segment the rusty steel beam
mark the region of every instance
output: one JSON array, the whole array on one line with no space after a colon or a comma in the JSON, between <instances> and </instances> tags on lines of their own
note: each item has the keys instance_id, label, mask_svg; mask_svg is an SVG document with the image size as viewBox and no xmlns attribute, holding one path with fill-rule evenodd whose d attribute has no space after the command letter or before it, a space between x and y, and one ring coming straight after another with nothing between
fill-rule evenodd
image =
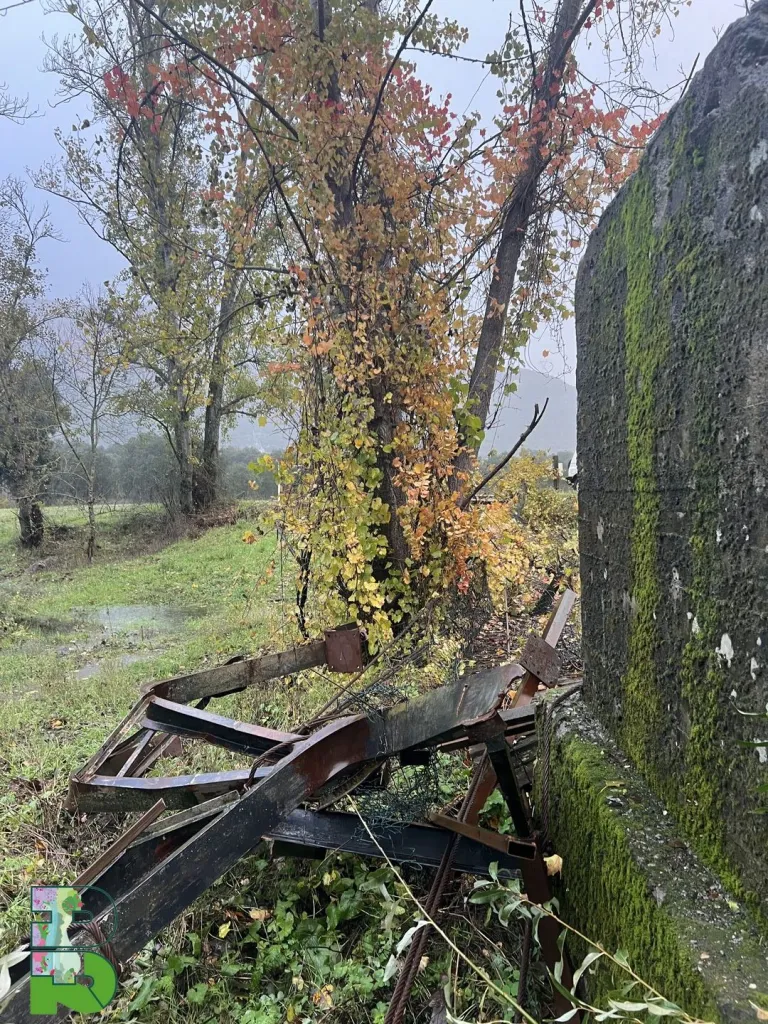
<instances>
[{"instance_id":1,"label":"rusty steel beam","mask_svg":"<svg viewBox=\"0 0 768 1024\"><path fill-rule=\"evenodd\" d=\"M514 677L515 666L504 666L465 676L400 704L378 716L372 723L374 742L378 747L374 756L384 756L417 747L437 746L444 742L466 736L468 728L474 727L495 715Z\"/></svg>"},{"instance_id":2,"label":"rusty steel beam","mask_svg":"<svg viewBox=\"0 0 768 1024\"><path fill-rule=\"evenodd\" d=\"M104 742L95 753L76 774L75 778L87 778L90 774L95 774L108 759L113 756L119 756L127 751L129 755L134 748L137 737L131 735L143 716L147 700L142 698L135 704L124 718L112 731Z\"/></svg>"},{"instance_id":3,"label":"rusty steel beam","mask_svg":"<svg viewBox=\"0 0 768 1024\"><path fill-rule=\"evenodd\" d=\"M127 848L150 826L163 814L166 809L165 801L161 798L133 824L127 829L82 873L75 880L74 885L84 885L92 883L110 867L114 864Z\"/></svg>"},{"instance_id":4,"label":"rusty steel beam","mask_svg":"<svg viewBox=\"0 0 768 1024\"><path fill-rule=\"evenodd\" d=\"M250 769L236 770L157 778L123 777L94 775L87 779L72 778L67 802L71 808L92 813L142 811L147 809L160 798L164 799L168 808L172 810L193 807L206 797L244 788L249 779ZM264 779L272 769L267 766L257 769L255 775L256 779Z\"/></svg>"},{"instance_id":5,"label":"rusty steel beam","mask_svg":"<svg viewBox=\"0 0 768 1024\"><path fill-rule=\"evenodd\" d=\"M509 738L524 735L535 731L535 708L529 705L504 709L498 712L498 716L504 724L504 733ZM468 736L461 736L456 739L444 742L439 744L439 750L445 753L464 748L469 747L471 754L474 740L470 740Z\"/></svg>"},{"instance_id":6,"label":"rusty steel beam","mask_svg":"<svg viewBox=\"0 0 768 1024\"><path fill-rule=\"evenodd\" d=\"M213 668L175 677L149 685L144 688L144 693L181 703L187 703L198 698L227 695L270 680L326 664L326 649L324 640L315 640L286 651L247 659Z\"/></svg>"},{"instance_id":7,"label":"rusty steel beam","mask_svg":"<svg viewBox=\"0 0 768 1024\"><path fill-rule=\"evenodd\" d=\"M264 754L272 747L279 745L285 748L280 753L285 753L293 744L307 738L299 734L282 732L217 715L207 711L177 703L154 696L147 704L142 726L153 730L201 739L233 751L256 755Z\"/></svg>"},{"instance_id":8,"label":"rusty steel beam","mask_svg":"<svg viewBox=\"0 0 768 1024\"><path fill-rule=\"evenodd\" d=\"M278 849L288 851L288 845L321 855L330 852L349 852L362 856L380 859L386 856L395 863L404 863L430 868L438 866L452 837L442 829L422 824L410 824L395 828L383 828L370 825L374 840L369 836L357 815L341 812L315 812L297 809L271 830L265 837L287 845ZM491 864L495 861L501 870L514 875L519 874L520 866L518 858L504 849L494 849L471 837L462 837L456 849L453 869L459 872L487 876Z\"/></svg>"},{"instance_id":9,"label":"rusty steel beam","mask_svg":"<svg viewBox=\"0 0 768 1024\"><path fill-rule=\"evenodd\" d=\"M515 768L511 762L509 748L505 738L501 735L495 739L487 740L486 745L488 757L495 773L498 785L507 805L518 838L526 839L533 835L526 800L518 784Z\"/></svg>"}]
</instances>

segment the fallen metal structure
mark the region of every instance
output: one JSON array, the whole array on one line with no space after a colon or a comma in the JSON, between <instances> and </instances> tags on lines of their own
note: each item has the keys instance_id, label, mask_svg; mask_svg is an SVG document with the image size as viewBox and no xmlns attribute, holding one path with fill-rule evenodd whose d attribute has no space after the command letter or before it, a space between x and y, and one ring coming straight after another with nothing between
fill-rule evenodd
<instances>
[{"instance_id":1,"label":"fallen metal structure","mask_svg":"<svg viewBox=\"0 0 768 1024\"><path fill-rule=\"evenodd\" d=\"M519 663L471 674L374 715L353 714L323 720L292 734L220 716L207 710L210 700L310 668L329 664L352 672L361 666L359 634L346 628L283 653L248 659L152 684L88 763L71 778L68 799L70 809L86 812L145 812L74 884L99 886L84 894L85 909L111 938L111 951L116 961L124 963L265 838L282 854L323 857L327 851L347 850L362 855L480 875L487 874L491 863L522 878L529 899L543 903L551 897L549 878L533 826L520 755L535 747L533 696L542 683L556 686L560 672L556 645L576 598L566 591L552 615L542 638L528 641ZM459 815L444 808L427 822L404 822L401 827L368 834L357 815L325 809L363 786L386 786L386 767L395 758L403 765L423 763L433 750L469 752L476 764L473 781ZM251 769L165 777L145 777L157 760L178 754L185 738L195 738L256 759ZM480 811L496 785L502 792L515 827L515 836L504 836L478 826ZM27 995L28 975L18 976L0 1015L1 1023L31 1021ZM543 956L552 968L560 958L556 923L545 917L538 932ZM561 980L570 985L567 964Z\"/></svg>"}]
</instances>

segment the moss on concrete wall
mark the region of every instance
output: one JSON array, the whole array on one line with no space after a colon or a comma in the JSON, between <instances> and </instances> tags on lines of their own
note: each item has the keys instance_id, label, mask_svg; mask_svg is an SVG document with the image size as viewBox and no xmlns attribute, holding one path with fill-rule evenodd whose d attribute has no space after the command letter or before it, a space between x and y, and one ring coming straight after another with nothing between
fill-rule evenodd
<instances>
[{"instance_id":1,"label":"moss on concrete wall","mask_svg":"<svg viewBox=\"0 0 768 1024\"><path fill-rule=\"evenodd\" d=\"M584 258L577 289L580 497L586 694L623 748L676 817L699 854L756 913L768 933L768 817L758 789L765 773L747 742L756 740L768 695L768 673L762 648L768 609L768 525L763 464L768 441L764 394L766 340L768 336L768 272L764 255L768 225L768 76L747 58L756 39L768 45L768 5L731 31L655 140L637 172L605 214Z\"/></svg>"},{"instance_id":2,"label":"moss on concrete wall","mask_svg":"<svg viewBox=\"0 0 768 1024\"><path fill-rule=\"evenodd\" d=\"M624 699L621 737L626 750L647 772L656 774L656 752L663 719L662 697L657 687L653 667L658 637L655 624L661 593L657 561L660 502L654 462L658 416L655 391L657 374L669 352L669 330L667 320L659 314L655 275L659 243L653 229L654 201L650 178L642 169L627 190L620 217L611 224L604 250L612 264L626 267L626 297L623 305L627 415L627 445L633 490L633 503L630 542L633 616L629 639L628 662L623 681Z\"/></svg>"},{"instance_id":3,"label":"moss on concrete wall","mask_svg":"<svg viewBox=\"0 0 768 1024\"><path fill-rule=\"evenodd\" d=\"M552 751L550 821L555 848L564 860L561 900L567 921L612 952L621 947L627 951L632 969L667 998L679 1003L688 1013L705 1020L746 1020L755 1015L748 1002L768 985L768 956L743 908L734 906L711 873L698 863L676 836L672 819L664 816L639 775L626 767L626 761L578 701L555 713L559 722ZM589 979L589 997L594 1006L608 1007L606 1001L628 978L602 965ZM576 942L573 952L579 959L583 953Z\"/></svg>"}]
</instances>

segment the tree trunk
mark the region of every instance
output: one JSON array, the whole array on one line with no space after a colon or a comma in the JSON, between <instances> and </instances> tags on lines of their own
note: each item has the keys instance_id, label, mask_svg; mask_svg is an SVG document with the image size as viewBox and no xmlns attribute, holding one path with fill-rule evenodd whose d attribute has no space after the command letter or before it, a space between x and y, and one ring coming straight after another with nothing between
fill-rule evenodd
<instances>
[{"instance_id":1,"label":"tree trunk","mask_svg":"<svg viewBox=\"0 0 768 1024\"><path fill-rule=\"evenodd\" d=\"M89 480L89 490L87 502L88 516L88 534L86 550L88 565L92 564L95 550L96 523L95 520L95 502L92 485Z\"/></svg>"},{"instance_id":2,"label":"tree trunk","mask_svg":"<svg viewBox=\"0 0 768 1024\"><path fill-rule=\"evenodd\" d=\"M530 173L521 190L522 194L511 205L504 220L489 293L486 313L482 327L469 387L470 413L479 418L484 429L488 417L503 344L503 338L508 306L514 285L528 225L534 206L538 173Z\"/></svg>"},{"instance_id":3,"label":"tree trunk","mask_svg":"<svg viewBox=\"0 0 768 1024\"><path fill-rule=\"evenodd\" d=\"M196 468L194 476L194 504L196 509L201 510L206 509L216 502L219 496L220 468L220 439L223 397L223 387L221 382L212 378L209 383L208 404L206 408L201 464Z\"/></svg>"},{"instance_id":4,"label":"tree trunk","mask_svg":"<svg viewBox=\"0 0 768 1024\"><path fill-rule=\"evenodd\" d=\"M176 453L179 467L179 511L184 515L189 515L194 512L193 489L193 474L191 440L188 416L184 414L180 414L174 428Z\"/></svg>"},{"instance_id":5,"label":"tree trunk","mask_svg":"<svg viewBox=\"0 0 768 1024\"><path fill-rule=\"evenodd\" d=\"M235 291L231 289L222 297L215 347L212 355L205 418L201 465L195 470L194 491L194 505L199 510L206 509L219 498L220 467L220 442L224 397L224 352L226 341L232 327L232 319L236 303Z\"/></svg>"},{"instance_id":6,"label":"tree trunk","mask_svg":"<svg viewBox=\"0 0 768 1024\"><path fill-rule=\"evenodd\" d=\"M374 562L374 575L378 578L384 579L389 571L385 567L385 562L390 562L401 570L405 568L405 561L408 556L408 548L397 509L404 505L406 500L394 483L395 470L392 464L393 455L391 449L395 434L396 424L395 419L396 413L392 402L385 402L385 396L388 392L388 383L384 380L371 389L374 405L374 416L369 427L376 435L378 441L377 452L377 467L382 475L378 493L382 501L390 509L390 518L383 528L383 532L387 540L387 555L382 559Z\"/></svg>"},{"instance_id":7,"label":"tree trunk","mask_svg":"<svg viewBox=\"0 0 768 1024\"><path fill-rule=\"evenodd\" d=\"M531 219L534 214L539 180L548 165L543 130L536 138L528 162L514 185L503 220L484 317L469 386L467 410L480 419L481 429L485 429L492 400L496 377L502 357L504 334L509 304L516 279L518 267ZM595 7L596 0L573 0L563 0L549 42L545 72L533 90L531 108L535 109L543 100L551 109L557 104L560 90L554 85L561 80L569 52L586 19ZM473 462L471 452L464 450L456 458L457 473L468 473ZM454 486L460 490L458 478L454 475Z\"/></svg>"},{"instance_id":8,"label":"tree trunk","mask_svg":"<svg viewBox=\"0 0 768 1024\"><path fill-rule=\"evenodd\" d=\"M38 502L28 497L19 499L19 507L18 514L20 529L20 537L22 545L27 548L39 547L44 538L44 523L42 511Z\"/></svg>"}]
</instances>

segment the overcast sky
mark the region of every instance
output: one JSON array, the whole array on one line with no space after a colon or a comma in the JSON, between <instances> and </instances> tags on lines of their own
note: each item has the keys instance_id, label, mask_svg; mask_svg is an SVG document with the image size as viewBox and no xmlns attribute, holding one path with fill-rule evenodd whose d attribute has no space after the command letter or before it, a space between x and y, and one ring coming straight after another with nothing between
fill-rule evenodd
<instances>
[{"instance_id":1,"label":"overcast sky","mask_svg":"<svg viewBox=\"0 0 768 1024\"><path fill-rule=\"evenodd\" d=\"M0 178L10 174L22 176L59 154L53 131L58 127L67 131L78 116L86 116L86 106L56 105L57 80L41 70L45 53L45 38L74 31L78 26L67 15L45 14L37 1L8 11L0 20L0 79L16 95L28 95L40 115L18 126L0 118ZM744 14L744 0L696 0L675 19L674 31L664 28L646 69L647 78L661 88L679 81L681 69L689 69L698 53L702 61L715 44L716 36L728 23ZM65 241L48 243L43 255L49 274L51 295L72 295L86 282L97 285L121 270L121 261L110 247L95 237L64 200L49 199L54 220ZM420 61L421 76L429 80L438 96L452 92L455 111L478 110L489 119L496 107L497 81L481 67L438 58L425 58ZM433 11L456 19L469 28L469 39L463 51L469 56L484 57L502 43L510 9L518 10L513 0L434 0ZM527 360L531 366L570 377L574 360L572 336L566 339L568 367L558 360L545 362L540 354L547 341L533 342Z\"/></svg>"}]
</instances>

